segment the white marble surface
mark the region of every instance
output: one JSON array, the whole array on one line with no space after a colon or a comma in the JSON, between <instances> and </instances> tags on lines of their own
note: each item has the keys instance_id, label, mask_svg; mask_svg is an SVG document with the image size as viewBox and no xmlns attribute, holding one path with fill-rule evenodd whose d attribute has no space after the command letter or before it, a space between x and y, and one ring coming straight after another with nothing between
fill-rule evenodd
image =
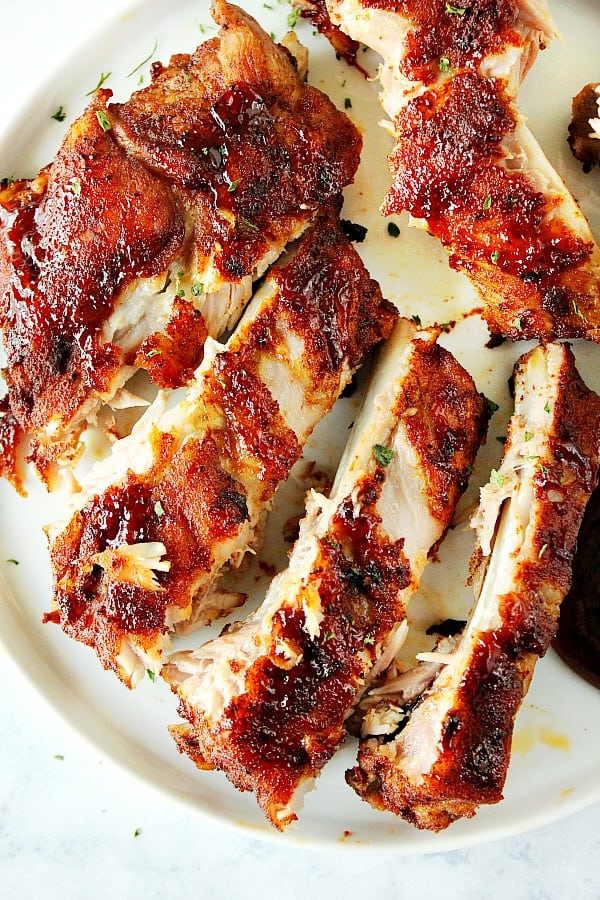
<instances>
[{"instance_id":1,"label":"white marble surface","mask_svg":"<svg viewBox=\"0 0 600 900\"><path fill-rule=\"evenodd\" d=\"M365 848L343 849L336 853L299 850L253 840L229 828L214 824L132 779L82 740L47 707L0 649L0 896L5 900L72 898L165 898L188 893L201 897L298 898L308 895L339 897L364 894L409 898L442 892L445 897L528 898L600 898L600 806L595 806L533 832L461 851L409 858L379 856ZM0 58L0 88L2 120L6 124L74 44L128 6L120 0L81 3L73 0L0 0L0 19L3 37Z\"/></svg>"}]
</instances>

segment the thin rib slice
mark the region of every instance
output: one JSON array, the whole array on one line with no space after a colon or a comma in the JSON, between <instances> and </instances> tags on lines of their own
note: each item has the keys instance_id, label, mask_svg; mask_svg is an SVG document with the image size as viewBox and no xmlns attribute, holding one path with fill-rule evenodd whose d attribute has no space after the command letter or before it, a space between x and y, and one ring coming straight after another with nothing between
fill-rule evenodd
<instances>
[{"instance_id":1,"label":"thin rib slice","mask_svg":"<svg viewBox=\"0 0 600 900\"><path fill-rule=\"evenodd\" d=\"M18 181L0 193L0 317L9 364L5 371L12 414L32 440L32 458L47 483L54 472L53 462L72 458L81 449L80 434L102 403L110 402L137 367L145 368L156 386L171 389L187 383L200 362L207 333L215 339L235 324L252 292L252 284L355 175L362 143L356 128L320 91L304 83L306 55L296 40L286 41L293 52L273 42L249 15L221 0L214 0L213 15L220 27L220 35L201 45L193 55L177 54L167 66L153 65L153 82L123 103L109 103L111 91L99 90L85 112L70 128L54 162L31 181Z\"/></svg>"},{"instance_id":2,"label":"thin rib slice","mask_svg":"<svg viewBox=\"0 0 600 900\"><path fill-rule=\"evenodd\" d=\"M381 702L379 718L376 709L370 711L371 734L363 734L356 767L347 774L348 783L376 808L392 810L421 828L440 830L461 816L472 817L480 804L500 801L510 757L514 718L526 692L538 657L544 654L556 630L560 603L569 588L573 555L583 511L598 478L600 399L582 383L567 345L551 344L535 349L520 360L515 371L515 410L500 468L482 491L480 506L473 520L480 543L473 560L478 599L457 647L442 647L412 673L414 679L422 668L434 664L421 697L402 698L405 680Z\"/></svg>"},{"instance_id":3,"label":"thin rib slice","mask_svg":"<svg viewBox=\"0 0 600 900\"><path fill-rule=\"evenodd\" d=\"M379 358L373 378L328 499L313 492L288 569L274 579L262 606L252 615L197 650L174 653L162 672L180 698L180 713L190 724L171 728L180 750L189 754L200 767L222 769L239 790L252 790L271 823L282 830L294 819L301 798L344 738L346 719L368 681L392 659L404 636L406 602L417 586L429 552L446 530L487 425L486 405L469 376L449 353L436 345L436 332L418 332L412 322L400 321Z\"/></svg>"},{"instance_id":4,"label":"thin rib slice","mask_svg":"<svg viewBox=\"0 0 600 900\"><path fill-rule=\"evenodd\" d=\"M384 57L381 68L382 102L397 142L389 160L393 182L382 208L385 215L406 210L441 241L450 255L450 265L466 273L481 297L484 316L492 332L513 339L579 337L600 340L600 252L582 212L525 125L516 103L518 87L539 51L556 33L545 0L476 0L456 5L440 0L406 0L401 4L388 0L327 0L332 19L354 38L372 47Z\"/></svg>"},{"instance_id":5,"label":"thin rib slice","mask_svg":"<svg viewBox=\"0 0 600 900\"><path fill-rule=\"evenodd\" d=\"M213 343L184 398L170 407L162 392L136 425L130 435L115 444L109 457L93 466L64 521L49 529L55 586L54 611L46 617L61 624L67 634L93 647L106 668L114 670L125 683L133 687L148 668L158 672L172 626L191 619L199 623L217 615L210 588L227 560L237 565L256 539L256 531L279 483L287 477L311 431L332 405L370 349L390 331L395 315L341 230L335 208L321 214L287 262L274 267L225 347Z\"/></svg>"}]
</instances>

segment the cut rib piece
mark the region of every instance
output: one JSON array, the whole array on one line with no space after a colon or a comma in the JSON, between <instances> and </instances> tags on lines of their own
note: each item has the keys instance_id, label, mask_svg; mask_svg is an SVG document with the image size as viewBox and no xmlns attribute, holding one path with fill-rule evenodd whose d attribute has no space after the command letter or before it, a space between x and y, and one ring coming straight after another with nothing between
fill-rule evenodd
<instances>
[{"instance_id":1,"label":"cut rib piece","mask_svg":"<svg viewBox=\"0 0 600 900\"><path fill-rule=\"evenodd\" d=\"M539 50L556 33L544 0L479 0L454 6L441 0L406 0L401 4L384 0L326 0L333 20L353 37L372 47L384 57L380 72L383 102L397 143L389 159L393 182L382 208L385 215L406 210L441 241L450 255L450 264L468 275L481 298L484 316L492 333L515 339L577 337L600 340L600 252L582 212L525 125L515 102L519 85Z\"/></svg>"},{"instance_id":2,"label":"cut rib piece","mask_svg":"<svg viewBox=\"0 0 600 900\"><path fill-rule=\"evenodd\" d=\"M551 344L536 348L520 360L515 371L515 407L500 468L482 491L480 505L472 523L478 532L479 546L473 560L478 598L457 648L433 655L414 672L437 661L422 697L396 698L391 690L380 706L380 724L385 716L395 721L389 726L365 735L359 750L357 766L346 775L350 785L376 808L392 810L421 828L440 830L461 816L472 817L480 804L500 801L510 757L514 718L526 692L538 657L544 654L556 630L559 606L570 584L572 559L582 515L597 480L599 456L600 398L585 386L576 370L571 350L565 345ZM376 710L370 712L371 727L377 720Z\"/></svg>"},{"instance_id":3,"label":"cut rib piece","mask_svg":"<svg viewBox=\"0 0 600 900\"><path fill-rule=\"evenodd\" d=\"M8 360L6 375L11 410L22 429L32 437L32 459L48 483L55 463L78 453L82 429L139 367L147 369L154 384L172 389L188 382L200 361L206 333L215 338L234 325L252 292L252 284L313 219L354 178L362 143L357 129L321 92L305 83L298 70L305 62L303 48L295 41L286 41L300 62L284 47L275 44L249 15L221 0L214 0L213 16L221 27L219 36L201 45L193 55L175 55L167 67L155 63L153 83L123 103L109 103L110 91L99 90L85 112L71 127L53 163L31 181L19 181L0 192L0 319Z\"/></svg>"},{"instance_id":4,"label":"cut rib piece","mask_svg":"<svg viewBox=\"0 0 600 900\"><path fill-rule=\"evenodd\" d=\"M183 400L168 408L166 393L161 393L127 437L115 444L109 457L93 466L63 523L56 523L49 531L55 587L54 610L47 618L60 623L67 634L93 647L106 668L114 670L125 683L133 687L147 668L158 672L169 632L176 623L193 619L199 623L217 615L209 590L227 560L237 565L255 540L255 533L279 483L287 477L312 429L330 408L370 349L388 333L396 316L339 226L337 207L321 213L289 260L273 268L225 348L213 343Z\"/></svg>"},{"instance_id":5,"label":"cut rib piece","mask_svg":"<svg viewBox=\"0 0 600 900\"><path fill-rule=\"evenodd\" d=\"M201 767L221 769L239 790L252 790L271 823L281 830L294 820L300 799L344 738L346 719L368 681L389 664L405 632L405 603L417 586L429 552L447 528L487 425L487 406L469 376L449 353L436 345L436 331L418 332L413 324L402 319L383 351L328 499L313 492L288 569L274 579L263 605L245 621L227 629L221 636L196 650L174 653L162 673L180 698L180 712L189 724L171 728L177 745Z\"/></svg>"}]
</instances>

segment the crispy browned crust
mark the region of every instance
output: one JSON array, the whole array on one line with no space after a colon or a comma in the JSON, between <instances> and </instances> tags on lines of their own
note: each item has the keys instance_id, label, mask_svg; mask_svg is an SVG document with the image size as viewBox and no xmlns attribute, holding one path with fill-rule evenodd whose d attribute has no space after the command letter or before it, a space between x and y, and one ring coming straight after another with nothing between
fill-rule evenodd
<instances>
[{"instance_id":1,"label":"crispy browned crust","mask_svg":"<svg viewBox=\"0 0 600 900\"><path fill-rule=\"evenodd\" d=\"M72 637L93 647L105 667L124 677L117 658L123 638L133 637L138 645L150 650L169 628L168 612L189 616L194 588L207 590L216 574L216 549L237 537L248 520L255 521L257 504L267 504L300 455L301 443L282 417L279 407L260 377L260 363L268 353L274 354L283 333L297 334L307 345L307 397L326 413L368 351L389 332L396 315L362 265L360 258L340 229L336 207L320 214L314 226L304 235L293 258L270 271L277 288L276 297L265 312L217 357L204 378L202 396L197 409L196 431L179 448L170 432L153 432L153 467L142 475L130 474L100 495L93 496L51 544L57 613L49 614ZM163 542L171 569L158 575L159 590L153 590L113 577L95 556L120 544ZM252 499L246 488L250 478L254 483Z\"/></svg>"},{"instance_id":2,"label":"crispy browned crust","mask_svg":"<svg viewBox=\"0 0 600 900\"><path fill-rule=\"evenodd\" d=\"M572 100L572 119L568 131L568 143L575 158L583 164L583 170L588 173L596 164L600 163L600 141L596 138L590 137L591 132L590 119L598 118L598 94L596 93L597 83L591 83L584 86Z\"/></svg>"},{"instance_id":3,"label":"crispy browned crust","mask_svg":"<svg viewBox=\"0 0 600 900\"><path fill-rule=\"evenodd\" d=\"M111 398L124 365L144 367L160 388L185 385L202 358L206 329L197 298L188 296L176 305L165 332L150 335L127 352L103 338L103 329L120 299L141 278L165 276L175 260L188 275L207 268L225 284L256 276L257 266L275 244L279 250L354 178L362 142L356 127L321 92L301 81L292 54L272 41L249 15L218 0L212 7L221 35L201 45L193 55L175 55L168 66L154 64L152 84L123 103L108 103L111 91L99 90L82 116L72 125L54 161L32 181L18 181L0 192L0 322L7 354L6 379L11 410L23 431L32 436L32 459L47 482L54 460L75 454L89 401Z\"/></svg>"},{"instance_id":4,"label":"crispy browned crust","mask_svg":"<svg viewBox=\"0 0 600 900\"><path fill-rule=\"evenodd\" d=\"M535 175L511 159L512 146L520 141L519 116L514 94L516 81L534 61L541 36L528 25L534 16L520 0L471 0L454 14L443 0L359 0L366 17L373 10L374 41L380 40L375 29L385 27L385 20L376 20L379 9L396 14L412 23L391 61L408 81L407 101L393 119L397 143L389 159L393 182L382 206L384 215L406 211L427 223L428 230L443 243L452 266L468 275L479 295L483 313L492 334L514 339L586 338L600 341L600 251L586 225L570 223L558 208L560 187L544 190ZM512 47L522 54L521 71L510 77L484 77L482 64ZM346 26L351 34L355 7L351 3ZM367 28L361 19L363 39Z\"/></svg>"},{"instance_id":5,"label":"crispy browned crust","mask_svg":"<svg viewBox=\"0 0 600 900\"><path fill-rule=\"evenodd\" d=\"M444 720L435 762L416 784L375 740L367 740L359 746L358 765L347 773L347 782L375 808L391 810L421 828L440 830L461 816L472 817L480 804L501 801L510 756L514 719L526 692L537 658L545 653L556 630L560 603L570 586L571 566L581 519L598 474L599 450L600 398L586 387L576 370L572 353L568 351L554 417L556 430L551 443L553 460L535 476L535 503L539 508L538 520L542 523L535 536L531 556L520 562L518 574L521 590L505 596L500 610L502 623L494 632L481 632L476 650L465 669L458 694Z\"/></svg>"},{"instance_id":6,"label":"crispy browned crust","mask_svg":"<svg viewBox=\"0 0 600 900\"><path fill-rule=\"evenodd\" d=\"M340 503L324 536L319 539L319 548L307 582L306 594L317 593L324 616L318 636L311 637L299 599L291 597L272 617L272 650L254 661L245 676L245 690L231 701L216 725L211 724L202 711L182 698L178 712L191 724L187 734L194 752L176 737L179 749L222 771L239 790L252 791L274 827L284 829L296 816L289 807L301 784L317 776L345 737L345 721L377 658L377 649L389 636L392 628L405 617L405 590L416 578L403 552L404 539L392 542L381 529L377 506L385 478L384 467L376 465L373 473L360 478L351 494ZM439 521L441 535L450 520L487 427L488 407L468 374L447 351L431 342L422 341L422 348L414 351L412 367L394 406L394 417L404 423L430 488L428 498L429 512ZM302 659L294 664L276 650L282 640Z\"/></svg>"},{"instance_id":7,"label":"crispy browned crust","mask_svg":"<svg viewBox=\"0 0 600 900\"><path fill-rule=\"evenodd\" d=\"M98 91L87 110L72 126L52 165L32 182L17 181L0 193L0 252L5 256L7 277L2 290L0 321L7 353L6 379L12 412L26 432L41 434L51 418L58 415L63 423L68 423L91 395L106 391L125 360L116 346L101 343L101 328L113 309L115 297L139 277L150 277L164 270L175 257L184 238L184 223L170 188L121 149L112 130L104 131L96 114L105 112L110 91ZM47 468L43 446L34 452L42 472Z\"/></svg>"}]
</instances>

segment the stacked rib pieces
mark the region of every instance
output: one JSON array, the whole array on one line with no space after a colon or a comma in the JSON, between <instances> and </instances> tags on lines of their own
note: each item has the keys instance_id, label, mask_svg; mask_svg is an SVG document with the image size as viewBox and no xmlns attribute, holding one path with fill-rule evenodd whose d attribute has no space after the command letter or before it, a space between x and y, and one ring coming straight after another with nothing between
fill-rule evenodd
<instances>
[{"instance_id":1,"label":"stacked rib pieces","mask_svg":"<svg viewBox=\"0 0 600 900\"><path fill-rule=\"evenodd\" d=\"M345 737L345 721L373 676L391 662L405 634L407 600L417 587L429 553L448 526L487 425L487 408L469 376L449 353L436 345L436 333L416 331L414 324L401 320L381 355L329 497L313 494L288 569L275 578L262 606L244 622L235 625L197 651L174 653L164 673L181 699L180 711L190 724L172 730L177 743L203 768L221 768L239 789L253 791L272 824L281 829L294 819L300 798Z\"/></svg>"},{"instance_id":2,"label":"stacked rib pieces","mask_svg":"<svg viewBox=\"0 0 600 900\"><path fill-rule=\"evenodd\" d=\"M600 338L600 251L580 209L534 139L517 107L517 91L538 52L556 33L545 0L474 0L454 5L441 0L326 0L332 21L353 38L375 49L384 59L380 68L381 100L397 143L389 159L392 183L382 209L385 215L406 210L442 242L454 267L466 273L479 294L485 318L492 333L513 339Z\"/></svg>"},{"instance_id":3,"label":"stacked rib pieces","mask_svg":"<svg viewBox=\"0 0 600 900\"><path fill-rule=\"evenodd\" d=\"M559 607L570 586L572 561L583 512L598 479L600 419L600 398L582 383L567 345L551 344L531 350L515 368L515 412L509 424L508 438L500 466L482 492L480 505L472 521L479 539L472 563L477 598L463 633L414 670L377 689L377 702L364 722L357 766L346 775L349 784L375 807L393 810L418 826L438 830L461 816L472 816L480 804L500 801L509 761L514 719L529 684L537 658L545 653L557 629Z\"/></svg>"},{"instance_id":4,"label":"stacked rib pieces","mask_svg":"<svg viewBox=\"0 0 600 900\"><path fill-rule=\"evenodd\" d=\"M487 428L489 408L467 371L437 342L438 332L397 318L339 225L340 193L355 175L361 143L357 130L322 94L304 83L307 56L292 36L276 46L246 12L213 0L220 36L154 70L152 84L121 104L101 90L69 131L54 162L31 181L18 181L0 193L0 284L8 386L0 437L14 455L4 467L17 483L16 444L28 440L31 460L49 487L60 467L72 472L90 426L100 425L112 437L111 451L79 478L62 520L48 527L54 583L53 609L45 617L85 644L130 688L149 670L163 675L177 696L184 723L170 728L177 745L202 769L221 769L238 789L251 791L276 829L294 822L303 797L353 727L360 730L358 760L346 780L367 802L435 831L502 798L515 716L536 664L555 632L583 510L598 478L600 399L581 382L569 346L547 343L524 356L515 369L515 408L501 465L484 489L473 523L479 538L471 569L477 597L463 633L441 638L433 652L400 673L396 657L408 633L407 605L451 521ZM334 19L356 38L383 52L382 95L397 140L385 213L406 209L439 238L479 290L491 332L514 338L598 337L599 253L583 217L530 135L516 107L516 92L540 45L554 34L544 1L475 0L462 8L443 2L327 0ZM361 408L329 496L311 492L297 544L257 610L196 650L165 655L172 631L192 630L225 614L244 597L219 589L219 576L259 546L263 520L308 438L367 356L383 340ZM157 397L130 428L117 411L144 402L132 392L131 376L144 369Z\"/></svg>"},{"instance_id":5,"label":"stacked rib pieces","mask_svg":"<svg viewBox=\"0 0 600 900\"><path fill-rule=\"evenodd\" d=\"M288 40L291 50L275 44L253 19L237 7L215 0L212 10L221 32L190 55L175 55L167 67L155 64L153 82L124 103L109 103L110 91L99 90L82 116L71 127L54 161L31 181L17 181L0 193L0 320L8 359L5 371L11 422L30 438L30 455L46 482L53 482L57 464L72 461L80 451L82 430L96 419L103 403L119 408L140 402L121 389L138 367L146 370L155 386L173 388L186 384L201 361L206 334L216 337L235 324L252 291L252 284L356 174L361 138L351 122L319 91L305 83L306 53L296 41Z\"/></svg>"}]
</instances>

